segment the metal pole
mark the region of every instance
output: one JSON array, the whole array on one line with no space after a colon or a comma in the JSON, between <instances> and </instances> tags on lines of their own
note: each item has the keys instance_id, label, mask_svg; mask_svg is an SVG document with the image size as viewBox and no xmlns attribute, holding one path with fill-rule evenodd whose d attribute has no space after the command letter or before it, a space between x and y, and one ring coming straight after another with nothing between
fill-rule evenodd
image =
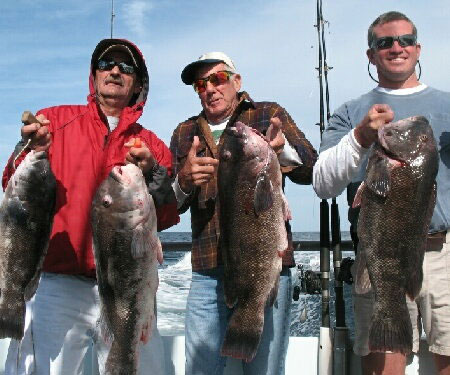
<instances>
[{"instance_id":1,"label":"metal pole","mask_svg":"<svg viewBox=\"0 0 450 375\"><path fill-rule=\"evenodd\" d=\"M329 229L329 206L327 200L322 200L320 204L320 268L321 276L322 298L322 315L321 319L322 327L330 327L330 317L329 306L330 296L329 287L330 265L330 252Z\"/></svg>"},{"instance_id":2,"label":"metal pole","mask_svg":"<svg viewBox=\"0 0 450 375\"><path fill-rule=\"evenodd\" d=\"M348 328L346 327L345 316L345 305L343 293L343 281L338 278L340 271L341 261L342 259L341 244L340 221L338 207L335 199L333 199L331 207L332 246L333 252L334 276L335 304L336 322L334 330L333 365L333 375L349 375L349 360L348 337Z\"/></svg>"}]
</instances>

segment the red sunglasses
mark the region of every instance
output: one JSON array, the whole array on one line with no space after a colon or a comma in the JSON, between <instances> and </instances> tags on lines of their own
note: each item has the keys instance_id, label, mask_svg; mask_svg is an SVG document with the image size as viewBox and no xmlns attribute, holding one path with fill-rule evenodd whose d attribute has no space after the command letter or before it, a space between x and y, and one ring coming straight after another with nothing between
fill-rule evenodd
<instances>
[{"instance_id":1,"label":"red sunglasses","mask_svg":"<svg viewBox=\"0 0 450 375\"><path fill-rule=\"evenodd\" d=\"M206 77L194 80L193 85L194 89L198 94L202 93L206 90L207 82L211 82L212 85L216 87L216 86L221 85L229 81L230 77L235 74L235 73L228 71L220 71L213 73Z\"/></svg>"}]
</instances>

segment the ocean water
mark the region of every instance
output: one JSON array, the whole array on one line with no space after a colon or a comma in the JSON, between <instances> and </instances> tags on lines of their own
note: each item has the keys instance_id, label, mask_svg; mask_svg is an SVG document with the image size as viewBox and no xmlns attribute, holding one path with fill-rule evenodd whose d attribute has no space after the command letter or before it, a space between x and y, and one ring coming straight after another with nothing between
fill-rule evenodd
<instances>
[{"instance_id":1,"label":"ocean water","mask_svg":"<svg viewBox=\"0 0 450 375\"><path fill-rule=\"evenodd\" d=\"M160 267L159 274L160 282L157 295L158 315L158 327L162 335L184 335L184 317L187 297L191 279L191 252L179 251L164 252L164 264ZM321 323L321 295L300 295L299 301L292 301L290 336L318 336ZM304 250L295 252L295 259L297 264L302 264L305 270L319 271L320 265L319 251L310 251ZM344 297L346 308L346 324L349 328L351 337L353 330L353 317L351 305L351 286L344 284ZM162 232L160 236L161 242L178 242L191 241L191 234L184 232ZM319 234L307 232L293 233L294 240L319 240ZM334 276L332 271L330 281L331 300L330 304L331 320L331 325L334 326L334 286L332 281ZM306 321L300 322L300 315L306 307ZM343 252L342 257L354 257L354 252ZM343 239L348 239L348 234L343 233ZM293 269L294 275L296 281L296 269ZM330 265L332 269L332 255Z\"/></svg>"}]
</instances>

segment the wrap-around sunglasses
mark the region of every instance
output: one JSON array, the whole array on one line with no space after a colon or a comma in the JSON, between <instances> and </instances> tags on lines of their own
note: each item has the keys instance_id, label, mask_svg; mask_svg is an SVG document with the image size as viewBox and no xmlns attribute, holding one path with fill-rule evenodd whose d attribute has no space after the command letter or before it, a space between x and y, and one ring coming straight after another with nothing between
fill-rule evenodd
<instances>
[{"instance_id":1,"label":"wrap-around sunglasses","mask_svg":"<svg viewBox=\"0 0 450 375\"><path fill-rule=\"evenodd\" d=\"M412 46L416 44L417 40L416 36L412 34L403 34L405 35L393 36L387 36L381 37L376 39L372 42L371 47L379 50L383 49L387 49L392 47L395 41L398 41L399 45L402 47Z\"/></svg>"},{"instance_id":2,"label":"wrap-around sunglasses","mask_svg":"<svg viewBox=\"0 0 450 375\"><path fill-rule=\"evenodd\" d=\"M132 74L136 72L136 68L132 65L130 65L124 62L117 62L113 60L108 60L100 59L97 64L97 69L103 71L108 71L113 70L114 66L118 66L120 72L123 73L128 74Z\"/></svg>"}]
</instances>

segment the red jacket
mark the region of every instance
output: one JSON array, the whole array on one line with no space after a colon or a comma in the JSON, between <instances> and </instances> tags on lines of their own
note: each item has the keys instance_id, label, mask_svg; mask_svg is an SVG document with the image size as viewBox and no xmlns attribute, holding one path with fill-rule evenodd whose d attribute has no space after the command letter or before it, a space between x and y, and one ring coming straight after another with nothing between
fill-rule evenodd
<instances>
[{"instance_id":1,"label":"red jacket","mask_svg":"<svg viewBox=\"0 0 450 375\"><path fill-rule=\"evenodd\" d=\"M90 220L90 210L92 199L98 185L108 174L114 165L124 165L125 156L129 149L123 145L131 138L139 137L145 142L160 165L167 168L167 172L171 175L171 153L167 147L155 134L136 123L142 113L148 89L148 75L145 67L144 88L136 104L123 110L117 127L109 134L106 119L96 103L91 74L90 79L90 92L87 105L67 105L48 108L39 111L50 121L49 129L52 135L52 143L48 152L50 164L57 181L56 208L48 251L42 271L67 274L76 274L95 277L95 267L92 246L92 236ZM172 203L165 203L157 208L158 230L165 229L179 222L175 199ZM3 173L2 183L4 190L13 172L12 165L12 155ZM25 157L25 153L16 163L20 162ZM140 52L131 42L130 46Z\"/></svg>"}]
</instances>

